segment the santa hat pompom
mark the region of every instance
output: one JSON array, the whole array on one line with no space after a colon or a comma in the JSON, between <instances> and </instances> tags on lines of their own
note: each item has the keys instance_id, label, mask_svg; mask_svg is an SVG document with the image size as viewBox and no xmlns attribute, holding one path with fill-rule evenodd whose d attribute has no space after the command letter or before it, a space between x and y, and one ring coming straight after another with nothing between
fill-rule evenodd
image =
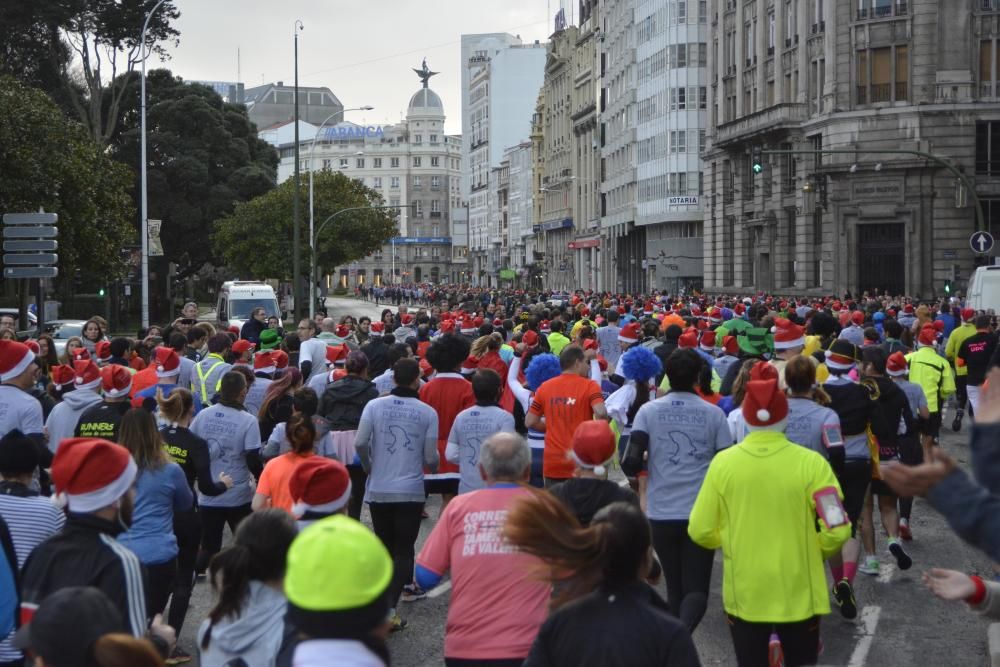
<instances>
[{"instance_id":1,"label":"santa hat pompom","mask_svg":"<svg viewBox=\"0 0 1000 667\"><path fill-rule=\"evenodd\" d=\"M756 414L759 421L765 422L769 421L770 417L770 412L765 409L759 409Z\"/></svg>"},{"instance_id":2,"label":"santa hat pompom","mask_svg":"<svg viewBox=\"0 0 1000 667\"><path fill-rule=\"evenodd\" d=\"M61 509L65 509L68 504L68 498L66 494L67 493L60 492L52 494L49 499L51 504L56 507Z\"/></svg>"}]
</instances>

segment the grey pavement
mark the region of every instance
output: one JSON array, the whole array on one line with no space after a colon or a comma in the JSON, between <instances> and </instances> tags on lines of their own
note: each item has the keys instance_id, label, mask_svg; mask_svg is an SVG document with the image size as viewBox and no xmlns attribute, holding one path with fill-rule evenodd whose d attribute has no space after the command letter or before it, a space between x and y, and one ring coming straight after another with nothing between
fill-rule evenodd
<instances>
[{"instance_id":1,"label":"grey pavement","mask_svg":"<svg viewBox=\"0 0 1000 667\"><path fill-rule=\"evenodd\" d=\"M846 667L913 665L988 665L987 621L957 604L948 604L932 596L920 582L920 573L931 567L946 567L993 577L989 559L957 538L941 517L920 498L915 504L911 525L915 539L905 545L915 564L909 571L898 571L890 554L881 552L882 571L877 578L858 573L855 592L859 609L858 619L845 621L833 605L833 613L822 620L822 637L825 649L820 663ZM450 591L442 591L440 595L400 606L400 613L410 625L389 639L393 662L396 667L417 667L443 664L443 638ZM708 610L694 637L703 665L735 665L721 595L722 557L717 553ZM208 583L198 582L181 639L184 648L194 651L197 626L211 607L211 593ZM332 318L345 314L378 316L383 307L349 298L330 298L327 303ZM964 466L968 466L968 422L961 433L943 432L943 446ZM440 497L432 497L426 507L432 518L423 522L417 547L418 551L432 528L440 507ZM885 537L876 517L878 548L885 549ZM370 525L367 511L362 519Z\"/></svg>"}]
</instances>

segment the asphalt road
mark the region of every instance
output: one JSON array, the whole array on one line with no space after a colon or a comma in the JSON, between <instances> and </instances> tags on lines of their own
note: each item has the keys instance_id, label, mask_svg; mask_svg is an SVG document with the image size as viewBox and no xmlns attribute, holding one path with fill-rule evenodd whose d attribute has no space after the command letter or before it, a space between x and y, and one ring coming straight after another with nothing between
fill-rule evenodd
<instances>
[{"instance_id":1,"label":"asphalt road","mask_svg":"<svg viewBox=\"0 0 1000 667\"><path fill-rule=\"evenodd\" d=\"M955 604L947 604L930 595L920 582L920 573L930 567L945 567L992 576L989 559L954 536L943 519L920 499L916 501L911 524L915 539L906 546L915 563L910 571L898 571L889 553L880 554L883 568L878 577L857 574L856 595L859 607L858 619L844 621L835 608L833 614L823 619L822 636L825 649L821 664L852 667L881 667L919 665L983 665L988 663L986 637L987 621ZM446 584L425 600L401 605L400 612L410 625L390 639L394 667L412 667L443 664L443 637L449 594ZM708 612L694 636L703 665L735 665L721 598L722 562L717 553ZM193 651L197 626L212 605L209 585L198 582L180 642ZM330 298L327 305L333 318L345 314L378 316L383 307L352 299ZM967 429L957 435L948 430L943 435L943 446L964 465L968 464ZM423 522L417 550L429 534L440 507L439 498L433 496L426 507L432 518ZM885 538L876 520L879 549L885 548ZM366 512L362 520L371 525Z\"/></svg>"}]
</instances>

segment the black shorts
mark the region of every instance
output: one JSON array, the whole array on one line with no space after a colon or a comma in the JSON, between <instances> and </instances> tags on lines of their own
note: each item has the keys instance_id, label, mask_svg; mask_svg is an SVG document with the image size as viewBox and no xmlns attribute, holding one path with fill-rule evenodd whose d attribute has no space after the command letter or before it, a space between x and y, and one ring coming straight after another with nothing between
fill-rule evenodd
<instances>
[{"instance_id":1,"label":"black shorts","mask_svg":"<svg viewBox=\"0 0 1000 667\"><path fill-rule=\"evenodd\" d=\"M925 422L925 426L923 430L924 434L932 437L936 439L939 437L942 421L941 411L931 412L928 419Z\"/></svg>"},{"instance_id":2,"label":"black shorts","mask_svg":"<svg viewBox=\"0 0 1000 667\"><path fill-rule=\"evenodd\" d=\"M434 478L432 479L425 479L424 483L426 495L443 494L458 495L459 478Z\"/></svg>"},{"instance_id":3,"label":"black shorts","mask_svg":"<svg viewBox=\"0 0 1000 667\"><path fill-rule=\"evenodd\" d=\"M856 460L848 460L844 466L844 470L840 480L841 487L844 497L844 507L852 524L851 529L851 536L855 536L858 523L864 504L872 473L871 462L867 460Z\"/></svg>"},{"instance_id":4,"label":"black shorts","mask_svg":"<svg viewBox=\"0 0 1000 667\"><path fill-rule=\"evenodd\" d=\"M898 495L885 482L883 479L873 479L871 482L871 493L875 496L885 497Z\"/></svg>"},{"instance_id":5,"label":"black shorts","mask_svg":"<svg viewBox=\"0 0 1000 667\"><path fill-rule=\"evenodd\" d=\"M907 434L899 439L899 444L900 462L909 466L915 466L924 462L923 453L923 448L920 442L919 434Z\"/></svg>"}]
</instances>

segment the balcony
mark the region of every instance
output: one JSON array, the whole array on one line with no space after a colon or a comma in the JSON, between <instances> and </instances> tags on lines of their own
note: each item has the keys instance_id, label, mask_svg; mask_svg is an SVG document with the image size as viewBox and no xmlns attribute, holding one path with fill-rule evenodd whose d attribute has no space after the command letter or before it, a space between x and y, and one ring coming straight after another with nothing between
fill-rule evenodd
<instances>
[{"instance_id":1,"label":"balcony","mask_svg":"<svg viewBox=\"0 0 1000 667\"><path fill-rule=\"evenodd\" d=\"M788 127L793 127L806 120L808 116L808 110L806 104L787 103L773 106L758 112L718 126L716 134L716 145L722 145L737 140L744 140L747 136L767 131L772 131Z\"/></svg>"}]
</instances>

